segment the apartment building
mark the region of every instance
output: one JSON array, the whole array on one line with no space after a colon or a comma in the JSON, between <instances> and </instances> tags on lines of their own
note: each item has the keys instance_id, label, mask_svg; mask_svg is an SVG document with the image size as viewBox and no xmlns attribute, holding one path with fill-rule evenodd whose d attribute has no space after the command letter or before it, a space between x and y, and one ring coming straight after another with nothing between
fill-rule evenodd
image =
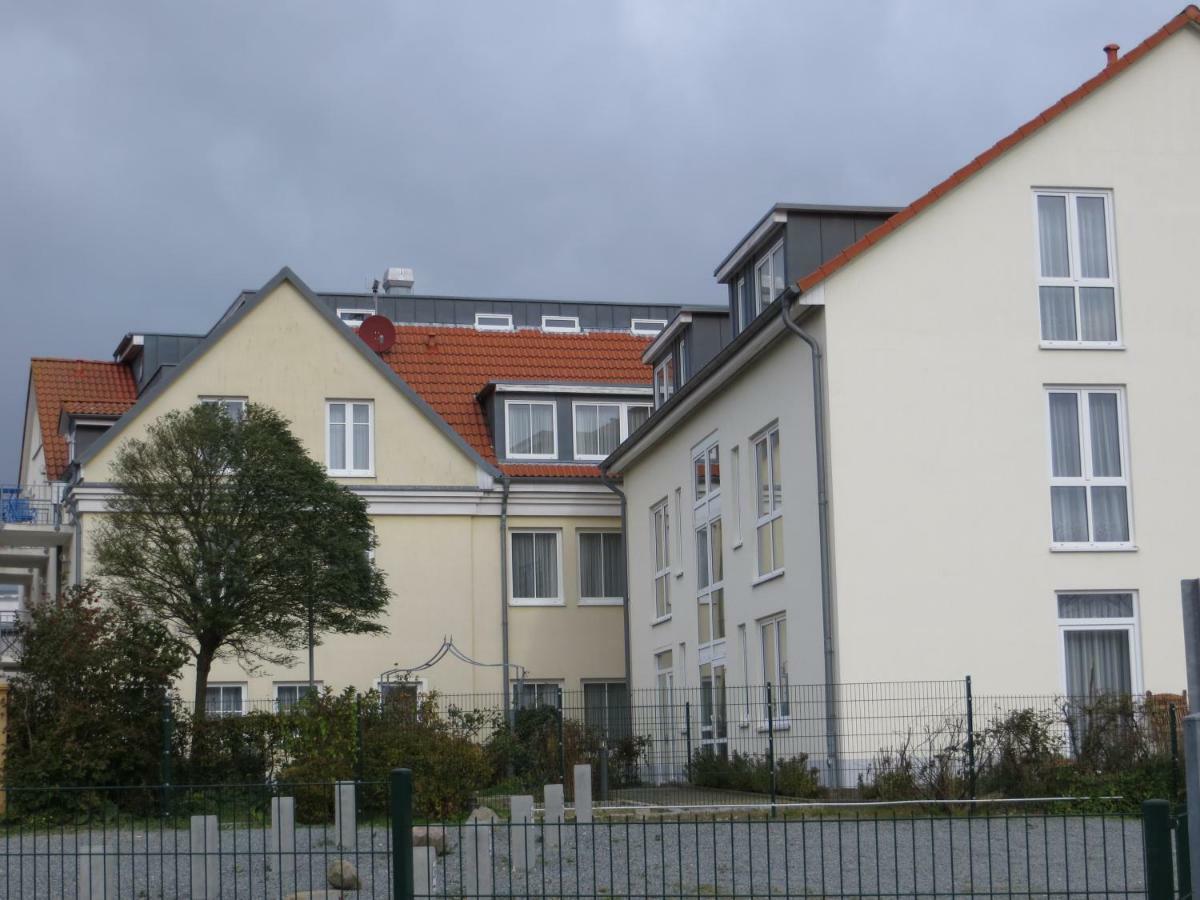
<instances>
[{"instance_id":1,"label":"apartment building","mask_svg":"<svg viewBox=\"0 0 1200 900\"><path fill-rule=\"evenodd\" d=\"M1192 176L1200 145L1200 11L1192 6L1124 57L1112 46L1099 73L902 210L776 205L720 263L714 275L727 289L731 337L704 367L689 371L672 360L668 336L685 343L694 324L677 315L643 357L672 376L671 389L655 390L656 411L601 467L622 477L628 498L631 684L669 696L680 685L700 689L703 740L720 750L738 724L726 720L727 692L740 685L775 685L775 728L789 728L786 685L824 685L832 718L838 683L974 677L978 690L1007 695L1175 692L1184 682L1179 581L1200 574L1199 476L1193 449L1200 434L1200 386L1191 357L1200 329L1192 256L1200 237L1200 187ZM830 717L809 754L834 768L840 725Z\"/></svg>"}]
</instances>

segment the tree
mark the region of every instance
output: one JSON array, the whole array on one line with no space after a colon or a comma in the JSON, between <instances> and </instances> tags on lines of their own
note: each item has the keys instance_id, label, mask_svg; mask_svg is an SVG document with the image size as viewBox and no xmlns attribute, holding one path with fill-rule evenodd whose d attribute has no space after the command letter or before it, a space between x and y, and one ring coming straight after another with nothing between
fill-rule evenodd
<instances>
[{"instance_id":1,"label":"tree","mask_svg":"<svg viewBox=\"0 0 1200 900\"><path fill-rule=\"evenodd\" d=\"M269 408L249 403L238 420L217 405L201 403L187 410L171 411L152 424L145 439L130 439L117 451L111 472L116 494L96 535L94 554L107 591L169 624L190 649L196 665L195 715L203 718L207 683L214 659L231 654L252 671L259 663L293 664L293 651L327 633L382 633L385 629L376 620L390 599L383 573L374 565L370 552L376 543L363 499L329 479L290 431L287 420Z\"/></svg>"},{"instance_id":2,"label":"tree","mask_svg":"<svg viewBox=\"0 0 1200 900\"><path fill-rule=\"evenodd\" d=\"M57 603L32 603L28 618L20 625L20 666L11 683L7 781L12 785L132 785L158 783L163 707L169 689L186 660L188 652L167 627L138 608L117 600L102 602L94 584L68 588Z\"/></svg>"}]
</instances>

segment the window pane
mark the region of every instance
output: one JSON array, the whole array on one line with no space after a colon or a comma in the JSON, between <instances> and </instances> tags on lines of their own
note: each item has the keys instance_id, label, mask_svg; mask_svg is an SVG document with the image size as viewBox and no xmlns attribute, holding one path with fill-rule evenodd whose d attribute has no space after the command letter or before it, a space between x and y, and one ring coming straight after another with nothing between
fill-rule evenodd
<instances>
[{"instance_id":1,"label":"window pane","mask_svg":"<svg viewBox=\"0 0 1200 900\"><path fill-rule=\"evenodd\" d=\"M345 424L335 424L330 425L330 451L329 468L335 470L346 470L346 447Z\"/></svg>"},{"instance_id":2,"label":"window pane","mask_svg":"<svg viewBox=\"0 0 1200 900\"><path fill-rule=\"evenodd\" d=\"M762 627L763 678L765 683L777 684L777 669L775 622L767 622Z\"/></svg>"},{"instance_id":3,"label":"window pane","mask_svg":"<svg viewBox=\"0 0 1200 900\"><path fill-rule=\"evenodd\" d=\"M370 469L370 407L366 404L354 404L353 409L353 469L365 471Z\"/></svg>"},{"instance_id":4,"label":"window pane","mask_svg":"<svg viewBox=\"0 0 1200 900\"><path fill-rule=\"evenodd\" d=\"M1095 542L1128 542L1129 536L1127 494L1125 486L1097 486L1091 488L1095 534Z\"/></svg>"},{"instance_id":5,"label":"window pane","mask_svg":"<svg viewBox=\"0 0 1200 900\"><path fill-rule=\"evenodd\" d=\"M767 514L770 510L768 455L768 449L766 440L760 440L755 445L756 510L759 517Z\"/></svg>"},{"instance_id":6,"label":"window pane","mask_svg":"<svg viewBox=\"0 0 1200 900\"><path fill-rule=\"evenodd\" d=\"M1053 486L1051 490L1052 500L1052 523L1053 541L1058 542L1086 542L1089 538L1088 532L1086 488L1071 486Z\"/></svg>"},{"instance_id":7,"label":"window pane","mask_svg":"<svg viewBox=\"0 0 1200 900\"><path fill-rule=\"evenodd\" d=\"M598 425L598 452L607 455L617 448L620 442L620 407L615 405L602 405L597 407Z\"/></svg>"},{"instance_id":8,"label":"window pane","mask_svg":"<svg viewBox=\"0 0 1200 900\"><path fill-rule=\"evenodd\" d=\"M714 589L711 595L711 604L713 623L713 640L720 640L725 638L724 615L723 590L719 589Z\"/></svg>"},{"instance_id":9,"label":"window pane","mask_svg":"<svg viewBox=\"0 0 1200 900\"><path fill-rule=\"evenodd\" d=\"M575 408L575 442L576 455L597 455L599 451L598 418L598 407L591 405L580 405Z\"/></svg>"},{"instance_id":10,"label":"window pane","mask_svg":"<svg viewBox=\"0 0 1200 900\"><path fill-rule=\"evenodd\" d=\"M1075 307L1075 288L1067 286L1040 286L1039 290L1041 317L1042 339L1048 341L1077 341Z\"/></svg>"},{"instance_id":11,"label":"window pane","mask_svg":"<svg viewBox=\"0 0 1200 900\"><path fill-rule=\"evenodd\" d=\"M758 526L756 535L757 543L758 575L764 575L774 570L772 558L773 548L772 523L768 522Z\"/></svg>"},{"instance_id":12,"label":"window pane","mask_svg":"<svg viewBox=\"0 0 1200 900\"><path fill-rule=\"evenodd\" d=\"M1129 633L1127 629L1106 630L1069 630L1064 632L1068 694L1073 697L1092 697L1105 693L1130 694L1132 687L1130 660Z\"/></svg>"},{"instance_id":13,"label":"window pane","mask_svg":"<svg viewBox=\"0 0 1200 900\"><path fill-rule=\"evenodd\" d=\"M1085 278L1109 278L1109 263L1107 249L1107 237L1105 223L1105 203L1103 197L1076 197L1078 214L1080 262L1081 275Z\"/></svg>"},{"instance_id":14,"label":"window pane","mask_svg":"<svg viewBox=\"0 0 1200 900\"><path fill-rule=\"evenodd\" d=\"M770 304L773 298L772 291L772 282L769 261L765 259L756 266L755 273L757 285L758 305L760 311Z\"/></svg>"},{"instance_id":15,"label":"window pane","mask_svg":"<svg viewBox=\"0 0 1200 900\"><path fill-rule=\"evenodd\" d=\"M535 534L535 584L538 592L536 596L542 599L550 599L558 596L557 542L557 534Z\"/></svg>"},{"instance_id":16,"label":"window pane","mask_svg":"<svg viewBox=\"0 0 1200 900\"><path fill-rule=\"evenodd\" d=\"M517 533L512 535L512 566L513 598L531 598L535 596L534 587L534 535L526 533Z\"/></svg>"},{"instance_id":17,"label":"window pane","mask_svg":"<svg viewBox=\"0 0 1200 900\"><path fill-rule=\"evenodd\" d=\"M1059 594L1058 599L1058 618L1133 618L1133 599L1130 593L1095 593L1093 594Z\"/></svg>"},{"instance_id":18,"label":"window pane","mask_svg":"<svg viewBox=\"0 0 1200 900\"><path fill-rule=\"evenodd\" d=\"M784 717L790 716L790 698L788 686L786 619L782 618L778 620L776 629L777 633L779 668L778 684L779 688L777 695L780 714Z\"/></svg>"},{"instance_id":19,"label":"window pane","mask_svg":"<svg viewBox=\"0 0 1200 900\"><path fill-rule=\"evenodd\" d=\"M1092 475L1099 477L1120 477L1122 473L1118 411L1118 399L1116 393L1103 393L1093 392L1088 394L1092 453Z\"/></svg>"},{"instance_id":20,"label":"window pane","mask_svg":"<svg viewBox=\"0 0 1200 900\"><path fill-rule=\"evenodd\" d=\"M743 278L738 281L739 306L741 319L741 327L743 330L754 317L753 300L753 294L747 290L745 279Z\"/></svg>"},{"instance_id":21,"label":"window pane","mask_svg":"<svg viewBox=\"0 0 1200 900\"><path fill-rule=\"evenodd\" d=\"M602 535L603 563L603 573L605 596L610 598L623 597L625 593L625 575L623 563L622 545L623 539L622 535L618 533L607 533Z\"/></svg>"},{"instance_id":22,"label":"window pane","mask_svg":"<svg viewBox=\"0 0 1200 900\"><path fill-rule=\"evenodd\" d=\"M709 596L704 596L698 602L698 638L700 644L707 644L711 642L712 638L711 605L709 601Z\"/></svg>"},{"instance_id":23,"label":"window pane","mask_svg":"<svg viewBox=\"0 0 1200 900\"><path fill-rule=\"evenodd\" d=\"M1044 277L1069 277L1066 207L1066 197L1039 195L1037 201L1039 224L1039 242L1041 262L1041 272Z\"/></svg>"},{"instance_id":24,"label":"window pane","mask_svg":"<svg viewBox=\"0 0 1200 900\"><path fill-rule=\"evenodd\" d=\"M665 517L662 508L653 512L654 540L655 566L657 572L666 568L666 540L664 532Z\"/></svg>"},{"instance_id":25,"label":"window pane","mask_svg":"<svg viewBox=\"0 0 1200 900\"><path fill-rule=\"evenodd\" d=\"M697 587L702 590L709 585L709 570L707 528L701 527L696 533L697 577Z\"/></svg>"},{"instance_id":26,"label":"window pane","mask_svg":"<svg viewBox=\"0 0 1200 900\"><path fill-rule=\"evenodd\" d=\"M670 609L668 594L667 576L657 577L655 583L656 617L660 617L665 616Z\"/></svg>"},{"instance_id":27,"label":"window pane","mask_svg":"<svg viewBox=\"0 0 1200 900\"><path fill-rule=\"evenodd\" d=\"M712 581L715 583L723 581L722 519L718 518L711 521L709 525L710 552L712 575Z\"/></svg>"},{"instance_id":28,"label":"window pane","mask_svg":"<svg viewBox=\"0 0 1200 900\"><path fill-rule=\"evenodd\" d=\"M631 434L647 420L650 416L651 408L647 406L630 406L627 413L628 417L628 429Z\"/></svg>"},{"instance_id":29,"label":"window pane","mask_svg":"<svg viewBox=\"0 0 1200 900\"><path fill-rule=\"evenodd\" d=\"M697 500L701 499L707 494L707 487L705 475L705 458L703 454L695 458L693 462L694 472L695 496Z\"/></svg>"},{"instance_id":30,"label":"window pane","mask_svg":"<svg viewBox=\"0 0 1200 900\"><path fill-rule=\"evenodd\" d=\"M1117 341L1115 310L1115 293L1113 288L1080 287L1080 316L1083 341Z\"/></svg>"},{"instance_id":31,"label":"window pane","mask_svg":"<svg viewBox=\"0 0 1200 900\"><path fill-rule=\"evenodd\" d=\"M772 300L776 297L783 293L785 281L785 271L784 248L781 243L772 251L771 262L773 285Z\"/></svg>"},{"instance_id":32,"label":"window pane","mask_svg":"<svg viewBox=\"0 0 1200 900\"><path fill-rule=\"evenodd\" d=\"M531 437L530 408L528 404L522 404L512 403L507 406L509 412L508 423L509 430L508 443L510 454L527 454L531 452Z\"/></svg>"},{"instance_id":33,"label":"window pane","mask_svg":"<svg viewBox=\"0 0 1200 900\"><path fill-rule=\"evenodd\" d=\"M554 438L554 418L555 406L547 404L531 405L532 439L533 454L552 455L556 452Z\"/></svg>"},{"instance_id":34,"label":"window pane","mask_svg":"<svg viewBox=\"0 0 1200 900\"><path fill-rule=\"evenodd\" d=\"M782 499L781 476L781 458L779 433L775 431L769 435L771 466L772 498L773 508L777 510L781 507Z\"/></svg>"},{"instance_id":35,"label":"window pane","mask_svg":"<svg viewBox=\"0 0 1200 900\"><path fill-rule=\"evenodd\" d=\"M709 487L710 491L715 491L719 489L721 481L718 446L714 445L708 449L707 455L708 467Z\"/></svg>"},{"instance_id":36,"label":"window pane","mask_svg":"<svg viewBox=\"0 0 1200 900\"><path fill-rule=\"evenodd\" d=\"M345 424L346 420L345 416L346 412L345 404L339 403L334 403L329 405L329 419L331 423L340 424Z\"/></svg>"},{"instance_id":37,"label":"window pane","mask_svg":"<svg viewBox=\"0 0 1200 900\"><path fill-rule=\"evenodd\" d=\"M1052 452L1052 475L1059 477L1078 477L1082 475L1080 452L1080 440L1078 422L1078 395L1073 393L1051 393L1049 397Z\"/></svg>"},{"instance_id":38,"label":"window pane","mask_svg":"<svg viewBox=\"0 0 1200 900\"><path fill-rule=\"evenodd\" d=\"M603 535L596 533L583 533L579 535L580 559L581 596L587 598L601 598L607 596L604 589Z\"/></svg>"},{"instance_id":39,"label":"window pane","mask_svg":"<svg viewBox=\"0 0 1200 900\"><path fill-rule=\"evenodd\" d=\"M771 523L773 562L773 568L777 570L784 566L783 540L783 518L776 518Z\"/></svg>"}]
</instances>

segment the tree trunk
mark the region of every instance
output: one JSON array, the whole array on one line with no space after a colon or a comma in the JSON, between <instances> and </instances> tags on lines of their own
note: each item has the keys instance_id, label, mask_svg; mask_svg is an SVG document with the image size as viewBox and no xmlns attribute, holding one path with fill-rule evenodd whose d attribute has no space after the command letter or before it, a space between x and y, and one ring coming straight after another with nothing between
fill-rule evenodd
<instances>
[{"instance_id":1,"label":"tree trunk","mask_svg":"<svg viewBox=\"0 0 1200 900\"><path fill-rule=\"evenodd\" d=\"M196 661L196 676L194 698L193 721L202 722L206 717L206 692L212 664L216 650L201 644L197 652Z\"/></svg>"}]
</instances>

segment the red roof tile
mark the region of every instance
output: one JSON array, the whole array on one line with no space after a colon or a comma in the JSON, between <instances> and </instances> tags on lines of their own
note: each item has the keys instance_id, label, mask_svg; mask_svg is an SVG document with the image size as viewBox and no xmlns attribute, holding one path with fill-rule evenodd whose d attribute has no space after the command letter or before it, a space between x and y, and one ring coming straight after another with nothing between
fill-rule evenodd
<instances>
[{"instance_id":1,"label":"red roof tile","mask_svg":"<svg viewBox=\"0 0 1200 900\"><path fill-rule=\"evenodd\" d=\"M539 331L489 332L460 327L400 325L396 327L397 342L381 357L456 431L486 460L496 465L497 459L478 393L490 382L529 382L650 385L652 370L640 360L651 339L618 332L586 332L578 334L550 334ZM513 477L599 477L596 465L554 464L505 464L501 470Z\"/></svg>"},{"instance_id":2,"label":"red roof tile","mask_svg":"<svg viewBox=\"0 0 1200 900\"><path fill-rule=\"evenodd\" d=\"M136 387L132 374L126 365L100 361L36 358L31 361L31 378L36 397L47 475L51 481L62 478L69 461L67 441L59 432L59 422L62 411L108 415L119 415L133 405L137 398Z\"/></svg>"},{"instance_id":3,"label":"red roof tile","mask_svg":"<svg viewBox=\"0 0 1200 900\"><path fill-rule=\"evenodd\" d=\"M1089 80L1001 140L906 207L876 227L835 257L797 281L800 291L807 291L821 282L954 188L1024 139L1036 132L1139 60L1169 37L1190 24L1200 25L1200 8L1190 4L1162 28L1125 55L1107 66Z\"/></svg>"}]
</instances>

